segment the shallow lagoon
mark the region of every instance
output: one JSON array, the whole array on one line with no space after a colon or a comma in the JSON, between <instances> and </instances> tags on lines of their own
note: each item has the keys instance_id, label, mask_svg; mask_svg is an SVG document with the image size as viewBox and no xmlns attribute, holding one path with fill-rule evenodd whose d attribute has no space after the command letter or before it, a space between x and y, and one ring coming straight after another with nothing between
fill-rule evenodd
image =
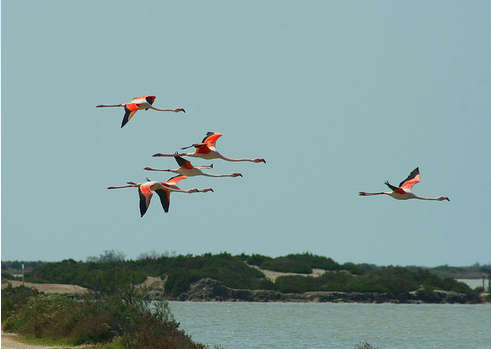
<instances>
[{"instance_id":1,"label":"shallow lagoon","mask_svg":"<svg viewBox=\"0 0 491 349\"><path fill-rule=\"evenodd\" d=\"M180 325L195 341L211 345L220 344L224 349L259 348L334 348L351 349L364 340L380 349L439 348L443 349L458 348L491 349L491 304L482 305L424 304L419 305L381 304L282 303L212 302L169 302L172 311Z\"/></svg>"}]
</instances>

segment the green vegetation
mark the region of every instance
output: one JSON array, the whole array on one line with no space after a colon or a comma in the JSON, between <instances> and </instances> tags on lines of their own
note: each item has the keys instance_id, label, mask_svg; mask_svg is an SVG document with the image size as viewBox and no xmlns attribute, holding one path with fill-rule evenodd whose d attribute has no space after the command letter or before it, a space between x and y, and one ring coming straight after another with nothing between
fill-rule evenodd
<instances>
[{"instance_id":1,"label":"green vegetation","mask_svg":"<svg viewBox=\"0 0 491 349\"><path fill-rule=\"evenodd\" d=\"M45 343L57 343L75 345L85 343L113 343L105 348L206 348L202 345L194 343L183 331L178 329L179 324L174 319L168 308L167 303L159 302L152 303L144 291L130 287L110 295L96 297L92 295L81 301L75 301L63 296L41 294L36 291L23 287L7 288L2 291L2 326L4 331L19 333L27 338L35 338Z\"/></svg>"},{"instance_id":2,"label":"green vegetation","mask_svg":"<svg viewBox=\"0 0 491 349\"><path fill-rule=\"evenodd\" d=\"M265 279L263 274L255 269L249 267L238 258L226 253L216 255L206 254L201 256L183 255L172 257L164 256L140 259L136 261L114 260L79 262L70 259L55 263L46 263L37 267L30 273L26 274L26 281L35 282L76 284L94 290L106 293L113 293L119 288L134 284L142 283L147 276L159 276L163 279L167 277L165 292L169 297L175 297L188 289L190 284L205 277L209 277L219 280L225 285L232 288L269 289L273 289L274 285L269 281Z\"/></svg>"},{"instance_id":3,"label":"green vegetation","mask_svg":"<svg viewBox=\"0 0 491 349\"><path fill-rule=\"evenodd\" d=\"M481 278L485 276L489 278L491 277L491 265L481 265L478 263L473 264L475 265L464 267L459 267L444 265L435 267L430 269L432 272L441 277L444 278L450 277L458 279L466 279Z\"/></svg>"},{"instance_id":4,"label":"green vegetation","mask_svg":"<svg viewBox=\"0 0 491 349\"><path fill-rule=\"evenodd\" d=\"M286 292L327 291L360 292L381 292L386 293L402 301L406 299L409 292L422 289L427 292L418 294L424 296L427 301L435 301L434 297L430 297L430 293L435 289L447 291L452 291L465 294L469 301L478 301L478 294L471 289L466 285L450 278L442 279L426 270L411 271L407 268L390 266L368 271L360 275L355 275L345 272L328 272L317 278L306 276L282 276L276 279L276 286L279 291Z\"/></svg>"},{"instance_id":5,"label":"green vegetation","mask_svg":"<svg viewBox=\"0 0 491 349\"><path fill-rule=\"evenodd\" d=\"M20 274L22 271L22 266L24 263L25 272L30 271L35 267L39 265L43 264L46 262L38 261L19 261L15 260L17 261L2 261L1 266L2 273L7 272L11 274Z\"/></svg>"},{"instance_id":6,"label":"green vegetation","mask_svg":"<svg viewBox=\"0 0 491 349\"><path fill-rule=\"evenodd\" d=\"M15 277L14 275L13 275L7 272L3 272L1 273L1 277L2 279L11 280L18 280L22 278Z\"/></svg>"},{"instance_id":7,"label":"green vegetation","mask_svg":"<svg viewBox=\"0 0 491 349\"><path fill-rule=\"evenodd\" d=\"M59 262L38 264L31 272L26 274L26 281L76 284L100 292L110 294L134 284L142 283L148 275L165 279L165 296L173 300L188 290L192 283L206 277L215 279L230 288L255 290L259 289L272 290L288 293L301 293L309 291L374 292L387 294L393 298L402 301L408 300L411 292L426 301L433 302L439 298L435 290L451 291L464 294L466 302L479 302L478 292L451 278L440 278L428 269L411 267L378 267L373 265L348 263L340 264L329 258L306 253L289 255L275 258L254 254L233 256L227 253L196 255L159 255L155 253L142 255L138 260L125 260L122 254L107 250L101 257L90 257L87 262L75 261L70 259ZM254 265L264 269L303 274L299 275L277 277L275 284L265 278L264 274L249 265ZM328 270L319 277L308 276L314 268Z\"/></svg>"},{"instance_id":8,"label":"green vegetation","mask_svg":"<svg viewBox=\"0 0 491 349\"><path fill-rule=\"evenodd\" d=\"M311 274L314 268L322 269L331 271L346 270L354 274L361 274L365 269L352 263L339 264L330 258L314 255L308 252L300 254L292 254L282 257L273 258L256 254L249 256L243 254L238 257L251 265L255 265L261 268L281 272L289 272L307 274Z\"/></svg>"}]
</instances>

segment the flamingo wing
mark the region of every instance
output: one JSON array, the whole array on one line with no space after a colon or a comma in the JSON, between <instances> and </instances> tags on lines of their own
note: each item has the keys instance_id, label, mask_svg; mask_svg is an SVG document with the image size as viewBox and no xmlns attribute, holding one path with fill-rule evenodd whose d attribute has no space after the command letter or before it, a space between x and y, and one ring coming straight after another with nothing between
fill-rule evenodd
<instances>
[{"instance_id":1,"label":"flamingo wing","mask_svg":"<svg viewBox=\"0 0 491 349\"><path fill-rule=\"evenodd\" d=\"M144 216L149 206L152 195L153 195L151 190L148 187L139 185L138 190L140 201L140 203L139 201L141 217L143 217Z\"/></svg>"},{"instance_id":2,"label":"flamingo wing","mask_svg":"<svg viewBox=\"0 0 491 349\"><path fill-rule=\"evenodd\" d=\"M210 148L215 148L215 145L218 138L222 136L222 134L218 132L208 132L206 136L203 140L202 143L204 143Z\"/></svg>"},{"instance_id":3,"label":"flamingo wing","mask_svg":"<svg viewBox=\"0 0 491 349\"><path fill-rule=\"evenodd\" d=\"M387 180L385 183L385 185L387 185L392 191L400 193L404 193L404 191L400 188L390 184Z\"/></svg>"},{"instance_id":4,"label":"flamingo wing","mask_svg":"<svg viewBox=\"0 0 491 349\"><path fill-rule=\"evenodd\" d=\"M190 162L191 161L186 160L183 158L179 156L174 156L175 159L179 166L186 169L192 169L193 167Z\"/></svg>"},{"instance_id":5,"label":"flamingo wing","mask_svg":"<svg viewBox=\"0 0 491 349\"><path fill-rule=\"evenodd\" d=\"M169 185L177 185L178 182L182 180L187 178L187 176L179 175L172 177L166 182L165 183Z\"/></svg>"},{"instance_id":6,"label":"flamingo wing","mask_svg":"<svg viewBox=\"0 0 491 349\"><path fill-rule=\"evenodd\" d=\"M136 97L132 99L131 103L139 104L144 103L149 103L149 100L151 100L150 96L139 96L141 97ZM152 101L151 105L153 103L153 99Z\"/></svg>"},{"instance_id":7,"label":"flamingo wing","mask_svg":"<svg viewBox=\"0 0 491 349\"><path fill-rule=\"evenodd\" d=\"M413 186L420 181L420 176L419 167L418 167L412 171L405 180L402 181L398 186L407 192L410 192Z\"/></svg>"},{"instance_id":8,"label":"flamingo wing","mask_svg":"<svg viewBox=\"0 0 491 349\"><path fill-rule=\"evenodd\" d=\"M162 189L158 189L154 191L159 195L162 206L165 212L167 213L169 209L170 201L170 192L166 190Z\"/></svg>"},{"instance_id":9,"label":"flamingo wing","mask_svg":"<svg viewBox=\"0 0 491 349\"><path fill-rule=\"evenodd\" d=\"M122 121L121 128L125 126L128 121L132 118L138 109L138 105L134 103L130 103L132 104L126 104L124 108L125 108L125 113Z\"/></svg>"}]
</instances>

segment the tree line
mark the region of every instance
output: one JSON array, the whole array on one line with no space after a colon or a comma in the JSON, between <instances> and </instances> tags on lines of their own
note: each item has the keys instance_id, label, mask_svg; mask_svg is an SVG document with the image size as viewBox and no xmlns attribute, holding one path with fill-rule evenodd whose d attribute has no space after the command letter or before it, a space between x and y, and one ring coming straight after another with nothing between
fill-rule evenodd
<instances>
[{"instance_id":1,"label":"tree line","mask_svg":"<svg viewBox=\"0 0 491 349\"><path fill-rule=\"evenodd\" d=\"M465 294L469 301L478 300L478 295L476 291L450 277L443 278L424 268L389 266L382 267L369 264L339 263L330 258L307 253L293 254L274 258L257 254L249 255L244 254L232 255L228 253L193 255L146 254L135 260L125 259L121 253L106 251L102 256L88 258L86 262L69 259L58 262L49 262L38 264L26 276L26 281L46 283L63 283L80 285L99 292L110 293L129 285L142 283L149 276L167 278L165 285L165 295L171 299L188 290L192 283L206 277L216 279L229 288L256 290L260 289L300 293L310 291L375 292L389 293L400 298L409 292L425 292L429 294L435 290L451 291ZM314 268L325 269L325 273L319 277L304 275L279 276L274 283L265 277L263 273L252 266L275 271L305 274L310 274Z\"/></svg>"}]
</instances>

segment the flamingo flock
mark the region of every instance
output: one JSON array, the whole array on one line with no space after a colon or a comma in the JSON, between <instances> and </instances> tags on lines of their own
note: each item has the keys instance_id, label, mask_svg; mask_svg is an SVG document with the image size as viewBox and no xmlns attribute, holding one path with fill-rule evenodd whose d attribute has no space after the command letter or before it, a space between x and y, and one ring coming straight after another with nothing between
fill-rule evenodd
<instances>
[{"instance_id":1,"label":"flamingo flock","mask_svg":"<svg viewBox=\"0 0 491 349\"><path fill-rule=\"evenodd\" d=\"M166 214L169 210L171 192L196 193L213 192L212 188L199 189L195 188L186 190L177 187L178 182L189 177L199 176L216 177L242 177L242 173L236 173L216 175L201 171L205 169L213 169L213 164L203 166L193 166L190 161L182 157L192 157L206 160L219 159L231 162L243 162L266 163L264 158L230 158L221 154L216 148L216 142L223 135L218 132L207 132L202 141L182 148L182 149L195 148L193 153L179 153L169 154L157 153L151 156L156 157L173 157L180 167L176 169L155 169L147 166L143 170L150 171L172 172L177 175L165 181L153 181L149 179L143 183L128 181L127 185L106 187L108 189L137 188L139 196L139 206L141 218L147 212L154 191L159 197L163 209ZM420 181L420 172L418 166L397 187L386 181L385 183L391 190L386 192L359 192L359 196L367 196L386 195L398 200L407 200L412 199L442 201L451 201L447 196L431 197L423 197L412 193L412 187ZM152 109L158 111L185 112L184 108L164 109L153 107L156 96L143 96L132 99L131 103L111 105L97 105L96 108L111 107L123 107L125 111L121 125L122 129L138 110L145 110Z\"/></svg>"},{"instance_id":2,"label":"flamingo flock","mask_svg":"<svg viewBox=\"0 0 491 349\"><path fill-rule=\"evenodd\" d=\"M185 149L195 147L195 153L154 154L153 157L173 157L179 166L177 169L155 169L147 166L143 170L152 171L170 172L177 175L165 181L153 181L147 178L147 181L143 183L137 183L129 180L126 185L118 186L110 186L106 189L137 188L139 196L139 202L140 216L143 217L148 209L154 192L158 194L164 212L168 213L170 204L170 192L176 192L185 193L214 192L212 188L199 189L195 188L186 190L182 189L177 186L178 182L189 177L197 176L216 177L242 177L241 173L222 174L216 175L201 171L204 169L213 169L213 164L206 166L193 166L190 161L183 158L183 156L195 157L208 160L213 159L221 159L227 161L238 162L245 161L267 163L264 159L260 158L250 159L246 158L238 159L229 158L224 156L217 151L215 146L217 139L223 135L218 132L208 132L202 142L181 149ZM134 98L131 102L126 104L106 105L101 104L96 106L97 108L110 107L123 107L125 111L121 126L121 128L125 126L138 110L146 110L151 109L159 111L185 112L184 108L168 109L162 109L153 107L156 96L142 96Z\"/></svg>"}]
</instances>

